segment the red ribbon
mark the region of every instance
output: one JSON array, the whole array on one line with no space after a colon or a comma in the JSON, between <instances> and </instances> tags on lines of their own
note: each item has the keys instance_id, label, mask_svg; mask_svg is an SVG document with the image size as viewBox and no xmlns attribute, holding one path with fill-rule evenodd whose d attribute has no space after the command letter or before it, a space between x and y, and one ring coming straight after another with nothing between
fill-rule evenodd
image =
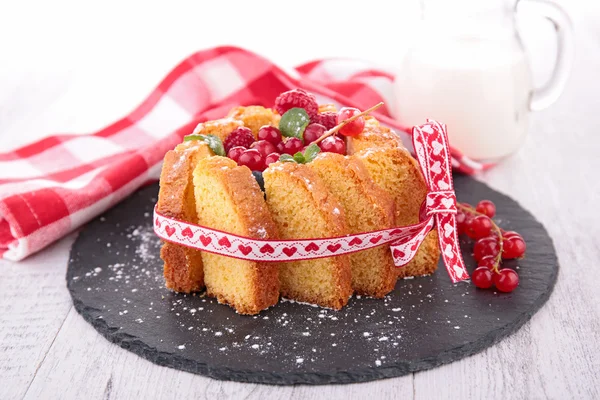
<instances>
[{"instance_id":1,"label":"red ribbon","mask_svg":"<svg viewBox=\"0 0 600 400\"><path fill-rule=\"evenodd\" d=\"M241 236L167 217L154 210L154 231L161 239L191 248L231 257L254 261L273 262L304 260L335 256L368 249L389 243L396 267L403 267L413 258L428 232L437 225L441 254L451 279L455 283L469 278L460 251L456 226L456 200L453 188L448 141L445 127L432 120L428 120L427 124L413 128L413 142L416 154L428 187L428 193L425 204L425 214L418 224L407 226L330 238L279 240L263 240Z\"/></svg>"}]
</instances>

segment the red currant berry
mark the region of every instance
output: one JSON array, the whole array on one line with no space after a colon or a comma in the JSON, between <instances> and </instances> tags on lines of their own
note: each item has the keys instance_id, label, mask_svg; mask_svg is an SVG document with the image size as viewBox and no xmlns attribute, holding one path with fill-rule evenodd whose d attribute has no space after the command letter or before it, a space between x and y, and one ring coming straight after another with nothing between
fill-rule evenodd
<instances>
[{"instance_id":1,"label":"red currant berry","mask_svg":"<svg viewBox=\"0 0 600 400\"><path fill-rule=\"evenodd\" d=\"M473 249L473 254L474 258L478 261L482 260L486 256L493 256L493 257L497 256L499 251L498 240L494 237L485 237L478 240L476 242Z\"/></svg>"},{"instance_id":2,"label":"red currant berry","mask_svg":"<svg viewBox=\"0 0 600 400\"><path fill-rule=\"evenodd\" d=\"M464 221L459 228L459 231L468 235L468 232L471 231L471 227L473 219L473 216L469 214L465 214L465 219Z\"/></svg>"},{"instance_id":3,"label":"red currant berry","mask_svg":"<svg viewBox=\"0 0 600 400\"><path fill-rule=\"evenodd\" d=\"M275 152L270 154L265 158L265 165L270 165L270 164L278 161L280 157L280 154Z\"/></svg>"},{"instance_id":4,"label":"red currant berry","mask_svg":"<svg viewBox=\"0 0 600 400\"><path fill-rule=\"evenodd\" d=\"M299 138L293 137L292 138L288 138L283 144L281 147L281 152L278 145L277 151L278 150L281 154L286 154L293 155L298 152L302 150L303 146L302 142Z\"/></svg>"},{"instance_id":5,"label":"red currant berry","mask_svg":"<svg viewBox=\"0 0 600 400\"><path fill-rule=\"evenodd\" d=\"M285 152L285 142L282 141L276 145L277 152L281 154L284 154Z\"/></svg>"},{"instance_id":6,"label":"red currant berry","mask_svg":"<svg viewBox=\"0 0 600 400\"><path fill-rule=\"evenodd\" d=\"M466 232L469 237L473 239L478 239L486 237L490 235L493 226L491 221L488 216L478 215L473 218L469 225L468 229L466 229Z\"/></svg>"},{"instance_id":7,"label":"red currant berry","mask_svg":"<svg viewBox=\"0 0 600 400\"><path fill-rule=\"evenodd\" d=\"M487 289L491 287L493 283L493 276L492 271L485 267L477 267L473 272L471 276L472 281L475 286L482 289Z\"/></svg>"},{"instance_id":8,"label":"red currant berry","mask_svg":"<svg viewBox=\"0 0 600 400\"><path fill-rule=\"evenodd\" d=\"M240 155L247 149L241 146L237 146L232 148L231 148L227 154L227 156L233 160L237 163L239 160Z\"/></svg>"},{"instance_id":9,"label":"red currant berry","mask_svg":"<svg viewBox=\"0 0 600 400\"><path fill-rule=\"evenodd\" d=\"M496 267L497 267L496 262L496 256L487 255L482 258L478 261L478 267L484 267L489 269L492 270Z\"/></svg>"},{"instance_id":10,"label":"red currant berry","mask_svg":"<svg viewBox=\"0 0 600 400\"><path fill-rule=\"evenodd\" d=\"M269 142L265 140L261 140L257 142L256 142L251 145L251 148L258 150L264 158L265 157L272 153L277 152L277 150L276 146Z\"/></svg>"},{"instance_id":11,"label":"red currant berry","mask_svg":"<svg viewBox=\"0 0 600 400\"><path fill-rule=\"evenodd\" d=\"M264 170L265 165L264 158L261 154L257 149L246 149L239 157L238 164L246 166L252 171L260 171Z\"/></svg>"},{"instance_id":12,"label":"red currant berry","mask_svg":"<svg viewBox=\"0 0 600 400\"><path fill-rule=\"evenodd\" d=\"M524 240L519 236L511 236L507 239L504 239L503 244L503 252L502 257L505 259L511 259L520 257L524 255L526 248L526 244Z\"/></svg>"},{"instance_id":13,"label":"red currant berry","mask_svg":"<svg viewBox=\"0 0 600 400\"><path fill-rule=\"evenodd\" d=\"M251 130L246 127L238 127L229 134L223 143L225 151L228 153L230 149L237 146L241 146L248 149L255 140Z\"/></svg>"},{"instance_id":14,"label":"red currant berry","mask_svg":"<svg viewBox=\"0 0 600 400\"><path fill-rule=\"evenodd\" d=\"M363 116L362 116L347 124L339 130L339 133L346 136L356 136L360 134L363 130L365 125L365 120ZM359 109L348 107L343 107L338 113L338 124L360 113Z\"/></svg>"},{"instance_id":15,"label":"red currant berry","mask_svg":"<svg viewBox=\"0 0 600 400\"><path fill-rule=\"evenodd\" d=\"M502 292L512 292L518 286L519 282L519 276L515 271L511 269L506 268L501 270L500 270L498 274L494 274L493 279L497 289Z\"/></svg>"},{"instance_id":16,"label":"red currant berry","mask_svg":"<svg viewBox=\"0 0 600 400\"><path fill-rule=\"evenodd\" d=\"M272 126L266 125L261 127L258 133L258 140L265 140L276 146L278 144L282 141L281 133L279 129Z\"/></svg>"},{"instance_id":17,"label":"red currant berry","mask_svg":"<svg viewBox=\"0 0 600 400\"><path fill-rule=\"evenodd\" d=\"M329 152L336 153L344 155L346 154L346 145L343 139L339 137L335 136L330 136L319 142L319 146L323 152Z\"/></svg>"},{"instance_id":18,"label":"red currant berry","mask_svg":"<svg viewBox=\"0 0 600 400\"><path fill-rule=\"evenodd\" d=\"M316 123L310 123L306 128L303 134L304 142L307 145L313 142L323 135L326 131L326 129L323 125Z\"/></svg>"},{"instance_id":19,"label":"red currant berry","mask_svg":"<svg viewBox=\"0 0 600 400\"><path fill-rule=\"evenodd\" d=\"M456 217L457 229L459 234L464 232L465 225L466 219L467 221L467 216L464 212L459 209L457 212Z\"/></svg>"},{"instance_id":20,"label":"red currant berry","mask_svg":"<svg viewBox=\"0 0 600 400\"><path fill-rule=\"evenodd\" d=\"M511 237L518 237L522 239L522 236L518 233L514 231L506 231L501 233L504 239L507 239Z\"/></svg>"},{"instance_id":21,"label":"red currant berry","mask_svg":"<svg viewBox=\"0 0 600 400\"><path fill-rule=\"evenodd\" d=\"M476 211L485 215L489 217L490 218L494 217L496 210L495 204L492 201L488 200L483 200L478 203L476 207Z\"/></svg>"}]
</instances>

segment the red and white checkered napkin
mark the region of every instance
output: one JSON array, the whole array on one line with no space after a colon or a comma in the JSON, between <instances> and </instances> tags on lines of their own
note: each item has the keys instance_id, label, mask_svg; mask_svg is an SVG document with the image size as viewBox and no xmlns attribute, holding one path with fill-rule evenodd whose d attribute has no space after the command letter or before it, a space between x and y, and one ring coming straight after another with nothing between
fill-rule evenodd
<instances>
[{"instance_id":1,"label":"red and white checkered napkin","mask_svg":"<svg viewBox=\"0 0 600 400\"><path fill-rule=\"evenodd\" d=\"M65 134L51 136L8 153L0 153L0 255L11 260L20 260L41 249L113 206L148 181L158 179L163 154L182 140L183 136L191 133L197 123L223 117L233 106L257 104L270 107L281 92L298 86L316 94L320 103L333 103L365 109L381 101L390 103L392 76L355 61L333 60L316 61L300 66L292 71L285 71L264 58L242 49L231 47L220 47L195 53L177 65L139 107L122 119L97 132L85 136ZM471 173L484 167L453 151L453 165L463 171ZM400 135L408 135L407 130L392 119L384 105L374 115L382 122L401 131Z\"/></svg>"}]
</instances>

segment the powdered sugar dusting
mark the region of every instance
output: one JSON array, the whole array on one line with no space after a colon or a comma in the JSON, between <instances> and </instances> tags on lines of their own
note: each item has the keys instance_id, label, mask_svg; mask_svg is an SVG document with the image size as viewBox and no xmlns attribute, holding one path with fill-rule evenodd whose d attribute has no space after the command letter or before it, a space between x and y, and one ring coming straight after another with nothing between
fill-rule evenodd
<instances>
[{"instance_id":1,"label":"powdered sugar dusting","mask_svg":"<svg viewBox=\"0 0 600 400\"><path fill-rule=\"evenodd\" d=\"M445 286L456 292L451 295L438 287L434 292L430 283L436 277L399 281L396 291L382 299L371 299L365 296L353 296L346 307L338 311L283 298L278 305L253 316L241 316L202 293L190 294L176 294L165 288L162 273L162 261L159 256L161 243L152 230L152 203L139 210L143 223L130 225L123 222L123 217L109 217L98 223L111 224L113 230L98 238L100 254L75 275L70 283L89 296L110 298L93 313L95 319L104 321L117 332L141 338L158 351L181 355L206 354L208 358L225 357L230 360L260 361L264 365L276 364L284 370L300 372L317 368L326 368L341 359L345 365L360 365L372 368L389 366L418 347L440 335L461 337L475 320L462 304L470 298L467 286ZM447 311L457 307L465 312L458 314ZM493 314L495 305L490 301L489 310ZM424 328L415 333L415 324Z\"/></svg>"}]
</instances>

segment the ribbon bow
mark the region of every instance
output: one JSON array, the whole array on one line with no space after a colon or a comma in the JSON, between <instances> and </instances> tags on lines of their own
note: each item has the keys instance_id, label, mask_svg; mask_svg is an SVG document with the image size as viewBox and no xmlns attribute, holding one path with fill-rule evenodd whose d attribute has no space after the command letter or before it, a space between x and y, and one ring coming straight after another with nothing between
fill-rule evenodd
<instances>
[{"instance_id":1,"label":"ribbon bow","mask_svg":"<svg viewBox=\"0 0 600 400\"><path fill-rule=\"evenodd\" d=\"M401 267L407 264L414 256L428 233L437 225L441 253L451 279L455 283L469 278L461 256L456 228L456 200L453 188L450 163L450 155L445 127L429 119L427 124L413 128L413 141L416 154L428 187L428 193L425 203L425 212L418 224L407 226L330 238L298 239L288 240L258 239L241 236L167 217L154 210L154 229L156 234L164 240L192 248L226 256L254 261L275 262L313 259L340 255L368 249L389 243L396 267Z\"/></svg>"},{"instance_id":2,"label":"ribbon bow","mask_svg":"<svg viewBox=\"0 0 600 400\"><path fill-rule=\"evenodd\" d=\"M428 119L426 124L413 128L413 143L417 159L428 188L428 192L425 202L425 212L421 214L421 222L415 226L423 225L422 229L413 237L402 238L390 245L396 266L404 265L413 257L426 236L435 225L438 229L439 248L450 278L455 283L469 278L459 247L457 227L455 216L457 212L456 201L451 172L450 155L446 127L433 120Z\"/></svg>"}]
</instances>

